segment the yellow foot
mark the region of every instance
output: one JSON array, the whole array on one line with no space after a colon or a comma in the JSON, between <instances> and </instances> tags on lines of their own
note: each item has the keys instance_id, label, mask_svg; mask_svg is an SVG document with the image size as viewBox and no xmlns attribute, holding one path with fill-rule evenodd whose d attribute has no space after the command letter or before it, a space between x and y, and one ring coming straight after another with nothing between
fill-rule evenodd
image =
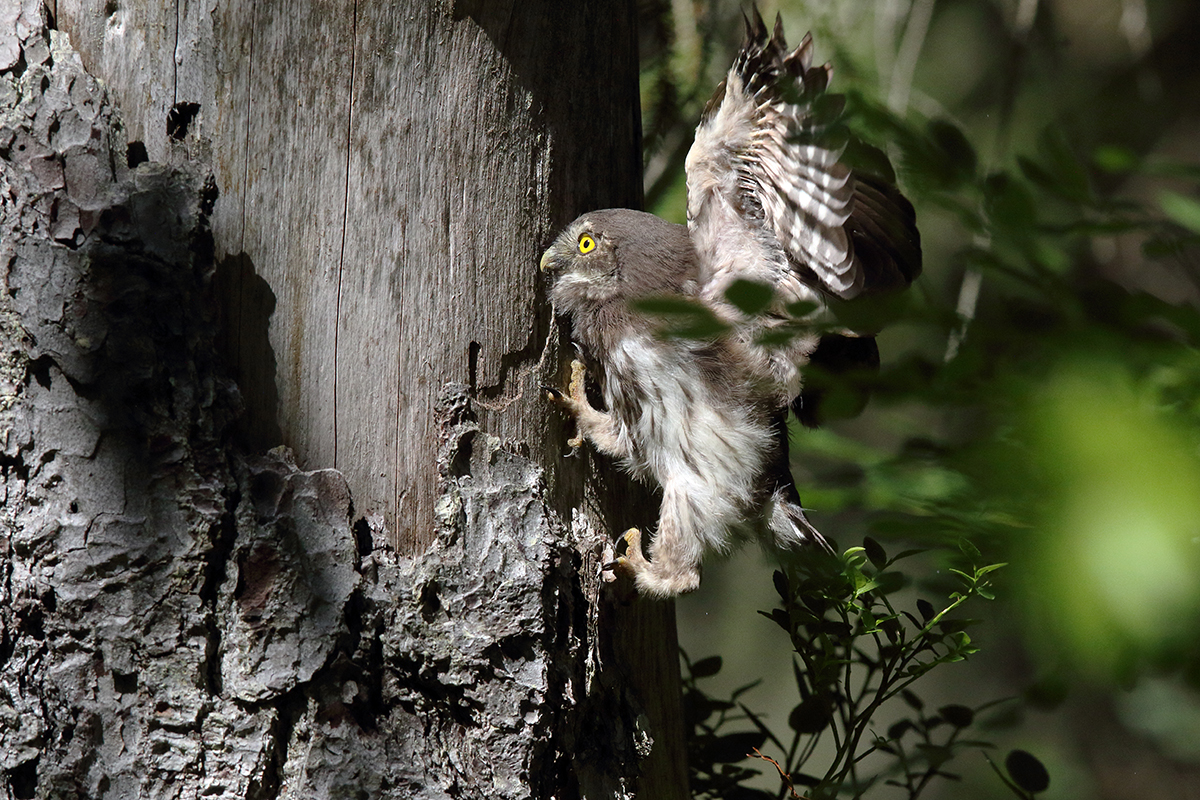
<instances>
[{"instance_id":1,"label":"yellow foot","mask_svg":"<svg viewBox=\"0 0 1200 800\"><path fill-rule=\"evenodd\" d=\"M567 393L565 394L559 389L549 386L542 387L548 399L562 407L569 412L576 416L589 405L586 393L586 367L580 360L573 360L571 366L571 375Z\"/></svg>"},{"instance_id":2,"label":"yellow foot","mask_svg":"<svg viewBox=\"0 0 1200 800\"><path fill-rule=\"evenodd\" d=\"M580 360L574 359L571 364L571 376L569 386L569 392L572 399L577 403L583 405L587 405L586 388L586 367Z\"/></svg>"},{"instance_id":3,"label":"yellow foot","mask_svg":"<svg viewBox=\"0 0 1200 800\"><path fill-rule=\"evenodd\" d=\"M700 585L700 571L698 562L664 563L660 561L652 562L643 555L641 547L641 531L632 527L620 537L626 544L625 553L603 567L615 575L628 577L633 580L640 594L655 598L669 598L693 591Z\"/></svg>"},{"instance_id":4,"label":"yellow foot","mask_svg":"<svg viewBox=\"0 0 1200 800\"><path fill-rule=\"evenodd\" d=\"M644 571L650 564L641 551L641 531L636 528L630 528L619 538L625 542L625 553L603 567L604 569L636 580L638 573Z\"/></svg>"},{"instance_id":5,"label":"yellow foot","mask_svg":"<svg viewBox=\"0 0 1200 800\"><path fill-rule=\"evenodd\" d=\"M567 394L556 388L549 386L541 387L548 399L565 410L576 419L589 408L586 392L586 369L583 363L577 359L572 361L571 368L571 376ZM583 437L580 432L566 441L573 452L579 449L583 443Z\"/></svg>"}]
</instances>

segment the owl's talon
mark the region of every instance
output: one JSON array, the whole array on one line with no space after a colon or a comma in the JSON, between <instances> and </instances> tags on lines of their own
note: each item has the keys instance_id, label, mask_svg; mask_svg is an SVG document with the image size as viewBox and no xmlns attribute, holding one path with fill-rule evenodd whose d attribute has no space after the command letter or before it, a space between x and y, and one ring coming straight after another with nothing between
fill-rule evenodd
<instances>
[{"instance_id":1,"label":"owl's talon","mask_svg":"<svg viewBox=\"0 0 1200 800\"><path fill-rule=\"evenodd\" d=\"M571 364L571 375L568 388L566 393L554 387L547 385L541 387L551 401L557 403L575 416L590 408L586 393L586 367L580 360L573 360Z\"/></svg>"},{"instance_id":2,"label":"owl's talon","mask_svg":"<svg viewBox=\"0 0 1200 800\"><path fill-rule=\"evenodd\" d=\"M548 400L554 403L574 417L578 417L581 410L579 403L572 397L561 390L544 384L541 388Z\"/></svg>"},{"instance_id":3,"label":"owl's talon","mask_svg":"<svg viewBox=\"0 0 1200 800\"><path fill-rule=\"evenodd\" d=\"M616 577L624 576L631 580L636 581L637 570L632 564L630 560L627 556L623 555L605 565L602 570L612 572Z\"/></svg>"},{"instance_id":4,"label":"owl's talon","mask_svg":"<svg viewBox=\"0 0 1200 800\"><path fill-rule=\"evenodd\" d=\"M622 541L627 545L624 553L603 566L602 570L612 572L616 577L624 576L638 584L640 576L644 576L650 566L650 562L643 555L641 549L641 532L636 528L631 528L619 537L618 542Z\"/></svg>"},{"instance_id":5,"label":"owl's talon","mask_svg":"<svg viewBox=\"0 0 1200 800\"><path fill-rule=\"evenodd\" d=\"M641 531L637 528L630 528L619 537L619 541L624 541L626 548L624 554L620 556L603 568L634 577L648 566L648 562L642 553L641 546Z\"/></svg>"}]
</instances>

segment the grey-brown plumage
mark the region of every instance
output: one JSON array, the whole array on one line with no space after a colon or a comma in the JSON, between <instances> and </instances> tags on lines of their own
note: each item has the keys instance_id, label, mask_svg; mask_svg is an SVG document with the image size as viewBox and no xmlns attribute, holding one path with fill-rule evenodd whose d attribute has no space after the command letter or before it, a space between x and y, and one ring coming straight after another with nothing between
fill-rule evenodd
<instances>
[{"instance_id":1,"label":"grey-brown plumage","mask_svg":"<svg viewBox=\"0 0 1200 800\"><path fill-rule=\"evenodd\" d=\"M616 209L586 213L566 228L542 257L542 268L555 277L549 294L557 310L571 317L575 339L599 367L597 378L608 410L597 410L587 401L583 363L573 362L570 391L549 393L577 418L580 436L621 461L635 476L656 481L664 492L658 527L646 559L636 529L626 533L627 549L615 566L631 573L642 593L666 597L695 589L705 552L725 552L747 537L784 550L825 541L805 517L788 467L786 414L793 404L804 422L815 420L815 410L802 393L801 369L814 357L828 372L878 356L868 332L842 331L824 338L817 332L821 309L804 319L815 325L778 346L758 343L771 327L797 324L785 309L800 300L823 308L828 298L843 301L907 286L920 270L920 247L911 205L887 182L855 176L840 160L841 150L822 135L828 121L816 112L830 74L829 67L811 67L811 38L788 52L779 21L770 37L756 11L740 54L705 110L687 159L688 226L675 225L639 211ZM637 312L630 301L661 295L685 297L709 307L729 328L724 333L699 340L658 336L659 321ZM725 297L727 288L741 279L771 286L775 299L764 314L746 315Z\"/></svg>"}]
</instances>

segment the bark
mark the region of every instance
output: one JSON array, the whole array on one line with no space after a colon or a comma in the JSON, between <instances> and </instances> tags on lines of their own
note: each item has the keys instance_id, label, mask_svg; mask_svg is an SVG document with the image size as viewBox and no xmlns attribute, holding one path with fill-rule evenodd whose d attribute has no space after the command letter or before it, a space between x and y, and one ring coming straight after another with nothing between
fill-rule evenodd
<instances>
[{"instance_id":1,"label":"bark","mask_svg":"<svg viewBox=\"0 0 1200 800\"><path fill-rule=\"evenodd\" d=\"M584 206L636 203L636 122L604 110L629 90L583 81L578 62L631 59L631 42L588 35L596 7L553 17L472 3L411 8L386 4L85 4L61 1L53 16L78 39L83 60L36 1L0 7L0 265L6 282L1 296L0 761L8 797L684 797L673 606L632 601L600 585L608 535L654 510L603 461L562 460L563 422L541 405L537 385L558 380L564 349L535 279L536 254L553 232ZM573 59L575 83L548 69L551 41L600 42ZM573 101L590 114L591 139L574 129ZM494 74L498 91L480 96L480 74Z\"/></svg>"}]
</instances>

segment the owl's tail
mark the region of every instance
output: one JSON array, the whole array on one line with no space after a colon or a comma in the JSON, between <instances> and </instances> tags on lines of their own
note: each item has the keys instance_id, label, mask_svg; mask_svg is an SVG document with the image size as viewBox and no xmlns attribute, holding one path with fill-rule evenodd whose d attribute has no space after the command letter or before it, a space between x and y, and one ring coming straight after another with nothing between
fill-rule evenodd
<instances>
[{"instance_id":1,"label":"owl's tail","mask_svg":"<svg viewBox=\"0 0 1200 800\"><path fill-rule=\"evenodd\" d=\"M789 494L783 486L777 487L771 499L771 509L768 525L773 537L772 545L782 551L794 551L803 547L816 546L830 553L835 553L834 549L828 541L812 524L807 518L801 505L793 483Z\"/></svg>"},{"instance_id":2,"label":"owl's tail","mask_svg":"<svg viewBox=\"0 0 1200 800\"><path fill-rule=\"evenodd\" d=\"M771 488L765 518L771 537L763 544L784 551L795 551L814 545L830 553L835 553L834 548L806 517L790 468L789 457L789 429L787 423L787 408L776 411L771 421L775 442L774 452L765 475L766 483L764 488Z\"/></svg>"}]
</instances>

